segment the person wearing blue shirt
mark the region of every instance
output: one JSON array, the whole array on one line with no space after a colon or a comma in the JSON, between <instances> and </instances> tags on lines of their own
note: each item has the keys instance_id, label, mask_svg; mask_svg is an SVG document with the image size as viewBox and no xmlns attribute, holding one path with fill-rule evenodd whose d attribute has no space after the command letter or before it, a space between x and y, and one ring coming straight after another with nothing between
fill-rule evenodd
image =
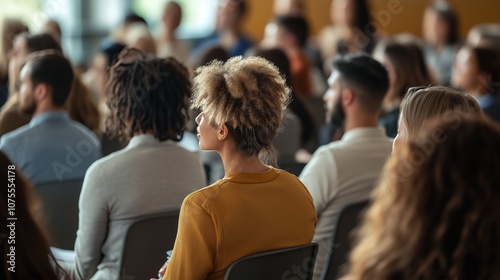
<instances>
[{"instance_id":1,"label":"person wearing blue shirt","mask_svg":"<svg viewBox=\"0 0 500 280\"><path fill-rule=\"evenodd\" d=\"M0 137L0 148L11 160L35 185L40 183L78 179L83 178L87 169L93 162L101 157L101 147L97 136L83 125L69 119L68 113L64 110L63 106L70 92L73 82L74 74L70 62L57 51L45 51L37 54L27 60L20 73L20 86L19 90L20 110L25 114L32 116L30 123Z\"/></svg>"}]
</instances>

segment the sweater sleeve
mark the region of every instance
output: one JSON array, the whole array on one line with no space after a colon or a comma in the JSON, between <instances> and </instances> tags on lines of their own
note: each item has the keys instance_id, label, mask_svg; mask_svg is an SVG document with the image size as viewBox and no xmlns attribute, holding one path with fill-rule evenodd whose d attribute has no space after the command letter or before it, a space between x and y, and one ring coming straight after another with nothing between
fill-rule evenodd
<instances>
[{"instance_id":1,"label":"sweater sleeve","mask_svg":"<svg viewBox=\"0 0 500 280\"><path fill-rule=\"evenodd\" d=\"M163 280L167 280L190 279L194 280L201 279L206 279L208 274L213 270L217 244L215 232L215 226L211 216L207 213L203 207L192 201L191 201L189 195L185 200L181 208L178 230L172 256L166 270Z\"/></svg>"},{"instance_id":2,"label":"sweater sleeve","mask_svg":"<svg viewBox=\"0 0 500 280\"><path fill-rule=\"evenodd\" d=\"M75 243L75 262L73 270L71 272L72 279L89 279L97 272L97 267L100 263L102 259L101 248L106 237L108 225L108 212L106 191L107 187L105 184L101 168L97 165L93 165L88 170L85 177L79 201L79 226Z\"/></svg>"},{"instance_id":3,"label":"sweater sleeve","mask_svg":"<svg viewBox=\"0 0 500 280\"><path fill-rule=\"evenodd\" d=\"M334 156L329 152L327 148L323 147L318 150L314 155L301 173L299 177L308 190L311 196L318 215L318 217L326 207L330 201L336 194L338 191L338 183L337 168Z\"/></svg>"}]
</instances>

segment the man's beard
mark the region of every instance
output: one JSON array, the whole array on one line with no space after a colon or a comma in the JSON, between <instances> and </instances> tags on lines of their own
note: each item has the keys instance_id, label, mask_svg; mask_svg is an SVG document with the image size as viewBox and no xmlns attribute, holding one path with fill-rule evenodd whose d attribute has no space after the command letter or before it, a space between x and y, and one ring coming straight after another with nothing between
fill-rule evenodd
<instances>
[{"instance_id":1,"label":"man's beard","mask_svg":"<svg viewBox=\"0 0 500 280\"><path fill-rule=\"evenodd\" d=\"M35 112L37 107L36 102L32 99L26 102L28 103L23 105L22 107L21 103L19 103L19 111L23 114L31 117L34 113Z\"/></svg>"},{"instance_id":2,"label":"man's beard","mask_svg":"<svg viewBox=\"0 0 500 280\"><path fill-rule=\"evenodd\" d=\"M344 126L345 118L345 111L342 105L342 104L341 100L339 100L335 103L333 111L331 115L330 121L330 125L336 128L339 128Z\"/></svg>"}]
</instances>

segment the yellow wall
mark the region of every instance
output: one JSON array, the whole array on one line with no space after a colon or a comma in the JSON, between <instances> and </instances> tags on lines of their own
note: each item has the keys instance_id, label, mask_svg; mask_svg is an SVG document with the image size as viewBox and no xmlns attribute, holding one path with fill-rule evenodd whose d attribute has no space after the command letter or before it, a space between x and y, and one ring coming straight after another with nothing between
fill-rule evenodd
<instances>
[{"instance_id":1,"label":"yellow wall","mask_svg":"<svg viewBox=\"0 0 500 280\"><path fill-rule=\"evenodd\" d=\"M384 25L383 31L388 35L404 32L408 32L421 36L422 17L424 9L428 1L426 0L369 0L372 14L383 16L378 19L374 17L375 22ZM489 22L500 22L500 1L496 0L448 0L458 12L460 23L460 31L463 37L474 24ZM245 30L257 40L262 38L265 25L272 17L272 12L273 0L248 0L249 4L249 13L247 16ZM316 34L322 27L330 22L329 18L330 0L305 0L307 7L307 17L310 22L312 34ZM398 11L397 15L389 11ZM389 5L393 5L391 10Z\"/></svg>"}]
</instances>

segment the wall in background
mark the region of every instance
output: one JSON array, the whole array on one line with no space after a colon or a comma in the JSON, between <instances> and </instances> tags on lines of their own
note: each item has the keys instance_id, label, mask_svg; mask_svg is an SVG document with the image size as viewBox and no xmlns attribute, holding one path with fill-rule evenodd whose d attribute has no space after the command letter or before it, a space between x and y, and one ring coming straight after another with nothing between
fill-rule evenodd
<instances>
[{"instance_id":1,"label":"wall in background","mask_svg":"<svg viewBox=\"0 0 500 280\"><path fill-rule=\"evenodd\" d=\"M384 33L390 35L404 32L408 32L420 36L421 34L422 18L424 10L428 0L369 0L372 14L376 23L383 28ZM500 22L500 1L496 0L478 0L474 1L466 0L448 0L457 11L460 21L460 31L463 37L474 24L490 22ZM273 0L247 0L249 3L249 12L245 26L246 31L257 40L262 39L265 25L273 16L272 10ZM331 0L305 0L308 20L310 21L311 29L312 34L317 34L322 27L330 23L330 4Z\"/></svg>"}]
</instances>

